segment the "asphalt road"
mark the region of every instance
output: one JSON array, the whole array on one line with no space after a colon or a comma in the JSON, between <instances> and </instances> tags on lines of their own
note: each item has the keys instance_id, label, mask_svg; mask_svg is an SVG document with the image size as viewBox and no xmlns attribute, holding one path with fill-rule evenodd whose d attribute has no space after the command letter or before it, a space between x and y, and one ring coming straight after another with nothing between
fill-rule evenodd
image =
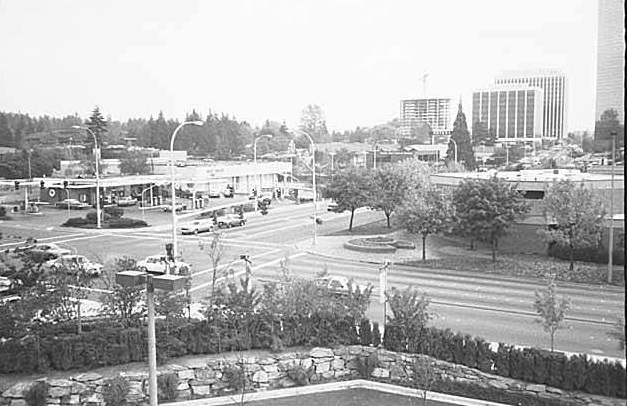
<instances>
[{"instance_id":1,"label":"asphalt road","mask_svg":"<svg viewBox=\"0 0 627 406\"><path fill-rule=\"evenodd\" d=\"M488 341L513 343L517 345L549 347L549 337L535 321L535 314L532 307L534 291L544 285L534 281L488 275L438 271L409 267L393 266L389 269L388 282L390 287L403 288L413 286L429 295L431 302L430 308L435 314L434 325L482 337ZM258 282L277 278L280 271L280 264L287 256L292 271L299 276L312 277L326 267L329 273L353 278L360 285L371 284L375 287L368 316L382 325L383 309L378 300L378 265L317 256L298 249L296 244L312 238L312 205L287 203L277 205L273 203L269 215L264 217L257 213L247 213L247 226L224 230L225 251L220 262L218 277L243 274L245 269L240 254L248 254L252 262L252 272ZM123 230L90 230L62 228L58 226L67 216L67 212L51 209L45 210L43 215L1 222L0 229L4 237L0 242L0 247L7 248L29 236L71 247L89 258L107 264L117 258L124 256L139 260L149 255L165 252L165 244L171 241L170 213L154 210L143 213L136 208L126 209L126 217L144 218L153 226L147 229ZM624 289L560 284L557 292L571 297L571 307L563 330L557 332L555 346L560 350L624 358L624 352L618 350L615 341L607 336L617 318L624 315ZM210 235L179 236L179 250L185 261L192 264L194 272L192 295L196 302L206 296L210 290L212 277L211 262L206 250ZM347 228L347 214L328 213L321 204L323 225L318 228L319 236ZM367 211L355 215L357 223L383 218L383 214Z\"/></svg>"}]
</instances>

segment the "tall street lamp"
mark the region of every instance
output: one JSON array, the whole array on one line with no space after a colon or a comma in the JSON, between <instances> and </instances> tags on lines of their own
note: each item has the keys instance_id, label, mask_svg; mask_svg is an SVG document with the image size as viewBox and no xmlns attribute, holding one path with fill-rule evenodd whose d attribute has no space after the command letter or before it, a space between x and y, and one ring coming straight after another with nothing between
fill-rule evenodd
<instances>
[{"instance_id":1,"label":"tall street lamp","mask_svg":"<svg viewBox=\"0 0 627 406\"><path fill-rule=\"evenodd\" d=\"M315 146L314 142L312 138L309 134L304 131L299 129L295 129L295 131L306 136L309 140L311 144L312 150L312 175L313 197L313 246L317 245L317 234L316 227L317 223L316 200L316 181L315 158Z\"/></svg>"},{"instance_id":2,"label":"tall street lamp","mask_svg":"<svg viewBox=\"0 0 627 406\"><path fill-rule=\"evenodd\" d=\"M262 138L272 138L273 134L262 134L260 135L254 139L253 146L253 155L254 161L255 171L257 171L257 141ZM255 200L254 205L254 209L255 213L258 209L258 206L259 186L257 182L258 177L256 174L255 179L255 196L254 194Z\"/></svg>"},{"instance_id":3,"label":"tall street lamp","mask_svg":"<svg viewBox=\"0 0 627 406\"><path fill-rule=\"evenodd\" d=\"M614 206L614 184L615 162L616 157L615 152L615 145L617 133L616 131L611 131L612 143L612 155L611 178L610 201L610 220L608 250L608 283L611 283L613 278L613 246Z\"/></svg>"},{"instance_id":4,"label":"tall street lamp","mask_svg":"<svg viewBox=\"0 0 627 406\"><path fill-rule=\"evenodd\" d=\"M174 157L173 153L174 149L174 143L176 136L181 128L186 125L193 125L200 126L205 125L203 121L198 120L196 121L188 121L184 122L177 126L172 135L170 143L170 166L171 184L172 204L171 208L172 212L172 223L173 257L176 258L178 252L177 249L177 236L176 232L177 226L176 216L175 191L174 163ZM165 272L169 273L169 269Z\"/></svg>"},{"instance_id":5,"label":"tall street lamp","mask_svg":"<svg viewBox=\"0 0 627 406\"><path fill-rule=\"evenodd\" d=\"M92 135L94 139L95 157L95 165L96 187L96 208L97 224L97 228L100 229L101 227L101 219L100 196L100 189L99 166L99 151L97 142L97 138L94 132L90 128L76 125L71 128L84 130L88 132Z\"/></svg>"},{"instance_id":6,"label":"tall street lamp","mask_svg":"<svg viewBox=\"0 0 627 406\"><path fill-rule=\"evenodd\" d=\"M454 144L454 161L456 165L457 163L457 161L458 149L456 141L452 138L451 138L448 140Z\"/></svg>"},{"instance_id":7,"label":"tall street lamp","mask_svg":"<svg viewBox=\"0 0 627 406\"><path fill-rule=\"evenodd\" d=\"M373 169L377 169L376 160L377 147L378 141L379 140L375 141L373 148Z\"/></svg>"}]
</instances>

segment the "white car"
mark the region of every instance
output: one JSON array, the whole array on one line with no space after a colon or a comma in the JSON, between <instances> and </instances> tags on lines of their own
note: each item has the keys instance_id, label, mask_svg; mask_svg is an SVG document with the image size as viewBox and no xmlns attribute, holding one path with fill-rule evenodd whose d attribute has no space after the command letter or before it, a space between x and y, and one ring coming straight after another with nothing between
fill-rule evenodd
<instances>
[{"instance_id":1,"label":"white car","mask_svg":"<svg viewBox=\"0 0 627 406\"><path fill-rule=\"evenodd\" d=\"M0 293L9 291L12 285L12 283L10 279L6 277L0 277Z\"/></svg>"},{"instance_id":2,"label":"white car","mask_svg":"<svg viewBox=\"0 0 627 406\"><path fill-rule=\"evenodd\" d=\"M246 219L234 214L227 214L217 218L217 223L219 228L230 228L236 226L244 226L246 222Z\"/></svg>"},{"instance_id":3,"label":"white car","mask_svg":"<svg viewBox=\"0 0 627 406\"><path fill-rule=\"evenodd\" d=\"M143 260L137 262L137 267L140 271L145 272L161 274L170 273L188 273L191 269L191 265L181 261L174 261L176 262L169 261L166 255L150 255ZM172 270L176 265L176 272L172 272Z\"/></svg>"},{"instance_id":4,"label":"white car","mask_svg":"<svg viewBox=\"0 0 627 406\"><path fill-rule=\"evenodd\" d=\"M191 222L183 224L180 228L182 234L194 234L204 232L212 232L214 229L214 224L213 219L203 219L199 220L195 220Z\"/></svg>"},{"instance_id":5,"label":"white car","mask_svg":"<svg viewBox=\"0 0 627 406\"><path fill-rule=\"evenodd\" d=\"M75 274L79 270L84 270L88 276L101 276L103 265L91 261L83 255L77 255L71 254L69 255L63 255L58 258L50 260L44 263L43 268L46 270L55 271L64 269L70 272L71 274Z\"/></svg>"},{"instance_id":6,"label":"white car","mask_svg":"<svg viewBox=\"0 0 627 406\"><path fill-rule=\"evenodd\" d=\"M130 196L122 196L124 197L120 197L117 201L117 205L126 207L135 205L137 204L137 200L134 198Z\"/></svg>"},{"instance_id":7,"label":"white car","mask_svg":"<svg viewBox=\"0 0 627 406\"><path fill-rule=\"evenodd\" d=\"M340 276L327 276L318 280L319 286L324 286L328 288L332 293L341 294L349 294L349 285L350 283L348 278Z\"/></svg>"}]
</instances>

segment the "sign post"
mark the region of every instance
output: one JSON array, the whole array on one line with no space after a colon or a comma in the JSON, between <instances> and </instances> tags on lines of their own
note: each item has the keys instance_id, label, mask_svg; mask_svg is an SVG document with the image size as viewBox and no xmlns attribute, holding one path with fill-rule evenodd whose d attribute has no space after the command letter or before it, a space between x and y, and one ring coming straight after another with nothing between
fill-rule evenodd
<instances>
[{"instance_id":1,"label":"sign post","mask_svg":"<svg viewBox=\"0 0 627 406\"><path fill-rule=\"evenodd\" d=\"M387 286L387 277L388 269L390 262L387 260L385 260L383 266L379 268L380 273L379 274L379 301L383 306L383 330L385 331L386 322L387 306L387 300L386 296Z\"/></svg>"}]
</instances>

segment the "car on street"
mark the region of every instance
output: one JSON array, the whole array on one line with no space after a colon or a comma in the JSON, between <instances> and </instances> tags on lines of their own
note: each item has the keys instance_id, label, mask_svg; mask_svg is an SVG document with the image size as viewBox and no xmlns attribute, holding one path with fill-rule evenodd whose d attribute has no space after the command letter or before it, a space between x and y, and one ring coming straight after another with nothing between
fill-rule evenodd
<instances>
[{"instance_id":1,"label":"car on street","mask_svg":"<svg viewBox=\"0 0 627 406\"><path fill-rule=\"evenodd\" d=\"M10 279L6 277L0 276L0 293L4 293L9 291L11 289L12 285L12 283Z\"/></svg>"},{"instance_id":2,"label":"car on street","mask_svg":"<svg viewBox=\"0 0 627 406\"><path fill-rule=\"evenodd\" d=\"M230 228L236 226L244 226L246 222L246 219L234 214L227 214L217 218L217 223L219 228Z\"/></svg>"},{"instance_id":3,"label":"car on street","mask_svg":"<svg viewBox=\"0 0 627 406\"><path fill-rule=\"evenodd\" d=\"M265 204L267 206L271 204L272 200L272 196L266 193L262 193L257 197L257 201L261 204ZM254 193L250 193L248 197L249 200L255 200L255 196Z\"/></svg>"},{"instance_id":4,"label":"car on street","mask_svg":"<svg viewBox=\"0 0 627 406\"><path fill-rule=\"evenodd\" d=\"M348 278L340 276L333 275L329 275L319 279L317 281L319 285L328 288L331 293L336 294L344 295L349 293L349 288L350 282Z\"/></svg>"},{"instance_id":5,"label":"car on street","mask_svg":"<svg viewBox=\"0 0 627 406\"><path fill-rule=\"evenodd\" d=\"M137 267L140 271L159 274L172 273L171 270L176 266L176 273L187 273L191 271L191 265L181 261L169 261L167 255L152 255L147 257L143 260L137 262Z\"/></svg>"},{"instance_id":6,"label":"car on street","mask_svg":"<svg viewBox=\"0 0 627 406\"><path fill-rule=\"evenodd\" d=\"M55 259L52 259L44 263L43 268L46 270L54 272L60 270L66 270L71 274L76 274L79 270L83 270L87 275L95 277L101 275L103 266L102 264L96 263L91 261L83 255L70 254L68 255L63 255Z\"/></svg>"},{"instance_id":7,"label":"car on street","mask_svg":"<svg viewBox=\"0 0 627 406\"><path fill-rule=\"evenodd\" d=\"M68 255L73 252L69 249L60 247L60 246L54 243L35 243L24 246L17 247L14 252L31 253L29 254L42 255L46 259L52 259L57 258L64 255Z\"/></svg>"},{"instance_id":8,"label":"car on street","mask_svg":"<svg viewBox=\"0 0 627 406\"><path fill-rule=\"evenodd\" d=\"M137 204L137 200L134 198L130 196L125 196L118 198L117 203L118 206L123 207L133 206Z\"/></svg>"},{"instance_id":9,"label":"car on street","mask_svg":"<svg viewBox=\"0 0 627 406\"><path fill-rule=\"evenodd\" d=\"M179 202L175 203L175 210L176 212L180 212L184 210L184 205L181 203L177 203ZM164 209L163 207L164 212L172 212L172 205L171 203L169 204L164 205Z\"/></svg>"},{"instance_id":10,"label":"car on street","mask_svg":"<svg viewBox=\"0 0 627 406\"><path fill-rule=\"evenodd\" d=\"M76 199L64 199L56 203L56 207L59 208L66 209L68 208L77 210L76 209L80 210L85 209L92 207L90 204L82 202Z\"/></svg>"},{"instance_id":11,"label":"car on street","mask_svg":"<svg viewBox=\"0 0 627 406\"><path fill-rule=\"evenodd\" d=\"M194 234L204 232L210 232L214 231L214 224L213 219L201 219L199 220L195 220L181 225L180 229L182 234Z\"/></svg>"}]
</instances>

